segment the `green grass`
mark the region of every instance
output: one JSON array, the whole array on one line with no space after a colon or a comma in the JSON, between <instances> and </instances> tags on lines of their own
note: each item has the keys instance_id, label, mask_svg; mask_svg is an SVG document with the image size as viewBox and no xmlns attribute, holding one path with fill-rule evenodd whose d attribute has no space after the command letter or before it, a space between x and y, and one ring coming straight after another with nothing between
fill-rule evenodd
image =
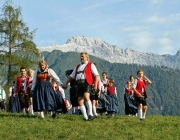
<instances>
[{"instance_id":1,"label":"green grass","mask_svg":"<svg viewBox=\"0 0 180 140\"><path fill-rule=\"evenodd\" d=\"M25 116L18 114L0 113L0 139L8 139L15 140L13 139L24 140L39 140L50 139L54 140L58 139L71 140L100 140L102 139L109 140L155 140L159 139L166 140L180 140L180 116L147 116L145 121L139 121L138 117L121 116L117 116L113 118L109 118L106 116L100 116L92 121L86 121L86 122L82 120L82 116L78 115L59 115L53 120L49 114L45 115L45 119L41 119L38 115L33 116L29 115L30 116Z\"/></svg>"}]
</instances>

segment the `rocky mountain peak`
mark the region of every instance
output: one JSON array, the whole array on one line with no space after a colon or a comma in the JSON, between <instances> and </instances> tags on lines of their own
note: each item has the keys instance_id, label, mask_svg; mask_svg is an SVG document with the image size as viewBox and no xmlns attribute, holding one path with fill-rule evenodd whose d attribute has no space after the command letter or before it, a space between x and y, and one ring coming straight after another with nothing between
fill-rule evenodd
<instances>
[{"instance_id":1,"label":"rocky mountain peak","mask_svg":"<svg viewBox=\"0 0 180 140\"><path fill-rule=\"evenodd\" d=\"M98 38L90 38L83 36L73 36L67 40L66 44L71 43L73 43L84 46L90 46L95 45L100 46L104 44L105 45L109 45L109 44Z\"/></svg>"},{"instance_id":2,"label":"rocky mountain peak","mask_svg":"<svg viewBox=\"0 0 180 140\"><path fill-rule=\"evenodd\" d=\"M142 65L161 66L166 66L172 68L180 68L180 62L178 61L180 58L180 50L175 54L177 55L161 55L150 53L145 53L136 51L128 48L124 50L120 48L121 47L115 45L111 45L102 40L98 38L91 38L83 36L72 36L67 40L66 44L60 45L54 45L46 47L42 47L38 49L41 51L48 51L50 52L54 50L60 50L63 52L67 52L71 51L78 52L86 51L87 52L91 55L101 58L113 63L122 63L135 64Z\"/></svg>"},{"instance_id":3,"label":"rocky mountain peak","mask_svg":"<svg viewBox=\"0 0 180 140\"><path fill-rule=\"evenodd\" d=\"M178 50L176 54L176 56L180 58L180 50Z\"/></svg>"}]
</instances>

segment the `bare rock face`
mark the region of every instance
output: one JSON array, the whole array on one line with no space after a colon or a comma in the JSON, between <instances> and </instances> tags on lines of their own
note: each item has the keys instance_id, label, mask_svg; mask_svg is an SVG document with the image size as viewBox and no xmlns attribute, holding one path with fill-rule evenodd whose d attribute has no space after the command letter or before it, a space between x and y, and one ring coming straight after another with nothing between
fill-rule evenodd
<instances>
[{"instance_id":1,"label":"bare rock face","mask_svg":"<svg viewBox=\"0 0 180 140\"><path fill-rule=\"evenodd\" d=\"M71 51L78 52L86 51L87 52L91 55L104 59L112 63L120 63L137 64L141 65L160 66L165 66L171 68L180 68L180 50L175 54L177 55L161 55L150 53L145 53L132 50L128 48L124 50L119 47L115 45L111 45L102 40L98 38L90 38L83 36L73 36L67 40L66 44L60 45L54 45L46 47L43 47L39 48L40 52L44 51L48 51L50 52L54 50L60 50L63 52L67 52Z\"/></svg>"}]
</instances>

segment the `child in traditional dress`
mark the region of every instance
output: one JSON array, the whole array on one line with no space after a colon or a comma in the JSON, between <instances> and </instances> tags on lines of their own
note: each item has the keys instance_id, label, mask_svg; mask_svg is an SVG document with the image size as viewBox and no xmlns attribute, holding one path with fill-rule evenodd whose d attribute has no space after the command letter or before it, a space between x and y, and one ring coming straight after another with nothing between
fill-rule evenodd
<instances>
[{"instance_id":1,"label":"child in traditional dress","mask_svg":"<svg viewBox=\"0 0 180 140\"><path fill-rule=\"evenodd\" d=\"M146 85L152 84L151 80L150 80L144 75L144 71L143 70L139 70L137 71L138 79L137 77L134 81L133 87L134 93L134 97L135 97L138 104L138 108L139 116L140 120L146 119L145 118L145 117L147 109L147 105L146 100L147 96Z\"/></svg>"},{"instance_id":2,"label":"child in traditional dress","mask_svg":"<svg viewBox=\"0 0 180 140\"><path fill-rule=\"evenodd\" d=\"M55 111L58 112L59 114L66 113L67 113L66 105L64 101L65 97L64 89L56 83L55 79L52 79L52 86L54 90L55 91L59 101L61 104L61 108L60 108L57 110Z\"/></svg>"},{"instance_id":3,"label":"child in traditional dress","mask_svg":"<svg viewBox=\"0 0 180 140\"><path fill-rule=\"evenodd\" d=\"M30 92L32 86L34 73L34 70L30 69L28 70L29 82L28 90L29 94L30 106L30 112L33 116L34 115L33 106L32 92Z\"/></svg>"},{"instance_id":4,"label":"child in traditional dress","mask_svg":"<svg viewBox=\"0 0 180 140\"><path fill-rule=\"evenodd\" d=\"M128 98L130 94L131 96L133 91L131 85L131 81L127 81L126 86L124 89L124 94L125 108L125 115L129 115L129 117L132 113L128 104Z\"/></svg>"},{"instance_id":5,"label":"child in traditional dress","mask_svg":"<svg viewBox=\"0 0 180 140\"><path fill-rule=\"evenodd\" d=\"M100 115L107 114L106 107L107 103L108 105L108 100L107 102L106 98L104 94L104 91L105 87L109 86L109 83L108 76L107 72L103 72L102 74L101 89L101 93L103 94L100 94L99 99L98 103L99 102L100 103L97 108L98 108L97 111L98 109L98 113L102 114Z\"/></svg>"},{"instance_id":6,"label":"child in traditional dress","mask_svg":"<svg viewBox=\"0 0 180 140\"><path fill-rule=\"evenodd\" d=\"M137 104L135 98L132 96L134 91L133 92L132 86L132 82L131 81L127 81L126 86L124 90L124 94L125 108L125 114L130 116L133 115L134 116L138 111Z\"/></svg>"},{"instance_id":7,"label":"child in traditional dress","mask_svg":"<svg viewBox=\"0 0 180 140\"><path fill-rule=\"evenodd\" d=\"M108 114L112 116L113 118L116 113L117 113L118 109L118 101L116 87L114 85L114 81L112 78L109 82L109 87L108 85L105 89L105 94L107 95L107 99L109 103L109 104L106 109L107 109Z\"/></svg>"},{"instance_id":8,"label":"child in traditional dress","mask_svg":"<svg viewBox=\"0 0 180 140\"><path fill-rule=\"evenodd\" d=\"M92 111L95 118L97 118L98 115L96 111L97 109L98 103L98 99L100 96L101 90L103 85L100 79L97 84L97 91L93 93L91 93L90 98L92 102Z\"/></svg>"}]
</instances>

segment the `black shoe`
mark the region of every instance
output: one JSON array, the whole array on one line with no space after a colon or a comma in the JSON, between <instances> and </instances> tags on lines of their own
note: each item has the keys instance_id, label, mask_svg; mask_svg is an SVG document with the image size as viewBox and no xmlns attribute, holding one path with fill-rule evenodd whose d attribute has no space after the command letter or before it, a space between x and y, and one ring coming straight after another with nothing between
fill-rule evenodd
<instances>
[{"instance_id":1,"label":"black shoe","mask_svg":"<svg viewBox=\"0 0 180 140\"><path fill-rule=\"evenodd\" d=\"M84 121L88 121L88 119L83 118Z\"/></svg>"},{"instance_id":2,"label":"black shoe","mask_svg":"<svg viewBox=\"0 0 180 140\"><path fill-rule=\"evenodd\" d=\"M88 117L88 121L90 121L94 119L94 117L90 115Z\"/></svg>"},{"instance_id":3,"label":"black shoe","mask_svg":"<svg viewBox=\"0 0 180 140\"><path fill-rule=\"evenodd\" d=\"M141 118L140 118L141 121L145 119Z\"/></svg>"},{"instance_id":4,"label":"black shoe","mask_svg":"<svg viewBox=\"0 0 180 140\"><path fill-rule=\"evenodd\" d=\"M56 114L54 112L52 115L52 118L56 118Z\"/></svg>"}]
</instances>

